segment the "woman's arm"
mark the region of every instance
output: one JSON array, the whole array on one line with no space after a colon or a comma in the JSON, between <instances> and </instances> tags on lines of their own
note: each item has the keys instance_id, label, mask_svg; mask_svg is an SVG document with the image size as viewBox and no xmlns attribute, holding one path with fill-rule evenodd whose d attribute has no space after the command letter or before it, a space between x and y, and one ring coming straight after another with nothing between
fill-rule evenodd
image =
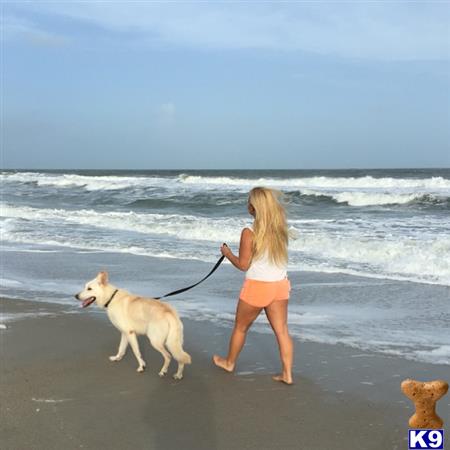
<instances>
[{"instance_id":1,"label":"woman's arm","mask_svg":"<svg viewBox=\"0 0 450 450\"><path fill-rule=\"evenodd\" d=\"M222 245L221 249L221 253L237 268L242 271L247 271L249 267L251 262L252 252L252 247L253 233L249 228L245 228L242 230L239 249L239 256L234 255L227 245Z\"/></svg>"}]
</instances>

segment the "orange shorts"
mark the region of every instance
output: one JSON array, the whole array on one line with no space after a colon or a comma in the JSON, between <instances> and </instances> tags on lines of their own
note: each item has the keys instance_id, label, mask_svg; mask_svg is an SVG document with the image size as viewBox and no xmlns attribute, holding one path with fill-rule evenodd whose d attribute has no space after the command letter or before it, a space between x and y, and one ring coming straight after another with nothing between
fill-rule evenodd
<instances>
[{"instance_id":1,"label":"orange shorts","mask_svg":"<svg viewBox=\"0 0 450 450\"><path fill-rule=\"evenodd\" d=\"M240 294L240 300L253 306L262 308L267 306L274 301L285 300L289 299L289 293L291 288L289 280L286 278L280 281L270 282L249 279L245 279Z\"/></svg>"}]
</instances>

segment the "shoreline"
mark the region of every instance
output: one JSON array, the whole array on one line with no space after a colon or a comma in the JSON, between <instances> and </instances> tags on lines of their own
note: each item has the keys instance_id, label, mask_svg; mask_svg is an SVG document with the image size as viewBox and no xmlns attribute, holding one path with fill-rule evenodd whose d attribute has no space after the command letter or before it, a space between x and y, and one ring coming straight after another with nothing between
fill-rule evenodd
<instances>
[{"instance_id":1,"label":"shoreline","mask_svg":"<svg viewBox=\"0 0 450 450\"><path fill-rule=\"evenodd\" d=\"M182 263L180 267L186 264L196 267L205 267L208 271L220 256L220 252L210 257L209 261L195 257L189 257L182 255L173 256L163 255L154 255L138 252L123 253L114 249L107 249L84 247L68 247L65 245L50 245L46 244L51 250L42 251L42 253L71 254L77 255L81 253L93 259L104 259L106 255L113 256L117 258L137 260L143 258L153 266L157 267L162 260L167 265L171 265L173 262ZM299 277L303 275L313 278L326 276L332 278L347 279L351 280L356 279L370 283L371 282L399 283L412 284L435 287L443 289L450 289L450 281L441 281L411 278L406 275L381 273L363 272L348 270L341 268L337 269L293 267L288 266L288 276ZM18 248L3 250L13 258L21 257L24 252L31 258L39 256L39 244L26 243L29 248ZM221 265L222 269L234 269L232 265L229 261L225 260ZM166 272L163 268L158 275L163 278ZM234 240L231 245L237 246L239 242ZM0 294L7 298L9 294ZM19 286L10 286L6 285L7 288ZM221 245L217 243L217 248Z\"/></svg>"},{"instance_id":2,"label":"shoreline","mask_svg":"<svg viewBox=\"0 0 450 450\"><path fill-rule=\"evenodd\" d=\"M446 326L450 317L445 311L447 306L446 300L450 294L450 286L375 278L336 273L302 271L289 273L292 288L289 312L290 334L304 342L350 347L362 353L373 353L433 364L450 363L448 352L450 342L446 336ZM0 296L59 304L77 310L77 305L73 298L74 293L79 291L86 281L91 279L101 270L107 269L112 283L137 294L148 296L159 296L199 280L212 268L211 264L201 261L184 261L126 254L94 252L83 253L63 251L50 254L32 253L8 252L8 266L28 275L27 281L17 278L16 285L4 288ZM177 309L182 317L195 320L210 321L221 326L229 326L234 318L236 299L242 285L243 275L229 264L223 264L213 277L199 288L168 299ZM83 258L83 266L72 267L74 258ZM7 269L4 275L14 281L13 271ZM261 319L254 323L254 328L261 331ZM441 317L437 318L433 310L442 311ZM414 307L414 315L407 312ZM414 337L416 329L420 338ZM52 268L50 274L47 269L47 265ZM89 314L96 310L90 307Z\"/></svg>"},{"instance_id":3,"label":"shoreline","mask_svg":"<svg viewBox=\"0 0 450 450\"><path fill-rule=\"evenodd\" d=\"M48 314L7 323L7 328L0 330L1 348L1 423L2 449L92 448L210 449L341 449L348 448L371 449L387 448L400 449L405 447L408 419L413 412L413 406L400 391L400 382L405 378L430 379L443 378L449 366L420 363L339 346L295 341L294 386L287 386L272 381L270 377L279 369L278 350L273 335L250 332L235 373L230 375L214 367L211 362L212 352L226 352L230 330L207 322L184 319L185 349L193 356L193 364L186 367L184 380L177 382L169 378L161 379L156 375L162 362L159 355L141 337L140 347L148 366L145 374L137 374L135 358L129 350L121 363L111 363L107 357L116 351L119 340L118 333L103 314L84 314L85 311L54 304L1 298L1 313L35 311ZM449 396L438 402L438 415L449 417ZM175 371L172 362L169 375Z\"/></svg>"}]
</instances>

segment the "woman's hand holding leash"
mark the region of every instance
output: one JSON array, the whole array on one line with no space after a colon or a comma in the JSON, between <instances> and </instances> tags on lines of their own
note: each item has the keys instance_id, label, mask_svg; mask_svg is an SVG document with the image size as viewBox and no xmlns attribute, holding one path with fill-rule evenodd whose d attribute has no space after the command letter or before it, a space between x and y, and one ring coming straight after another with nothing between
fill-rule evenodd
<instances>
[{"instance_id":1,"label":"woman's hand holding leash","mask_svg":"<svg viewBox=\"0 0 450 450\"><path fill-rule=\"evenodd\" d=\"M227 245L225 242L220 248L221 253L225 257L237 268L242 271L247 271L249 267L251 259L252 245L253 233L249 228L244 228L241 234L241 237L238 256L235 255Z\"/></svg>"},{"instance_id":2,"label":"woman's hand holding leash","mask_svg":"<svg viewBox=\"0 0 450 450\"><path fill-rule=\"evenodd\" d=\"M220 249L222 255L228 258L232 253L230 249L227 245L226 243L223 243Z\"/></svg>"}]
</instances>

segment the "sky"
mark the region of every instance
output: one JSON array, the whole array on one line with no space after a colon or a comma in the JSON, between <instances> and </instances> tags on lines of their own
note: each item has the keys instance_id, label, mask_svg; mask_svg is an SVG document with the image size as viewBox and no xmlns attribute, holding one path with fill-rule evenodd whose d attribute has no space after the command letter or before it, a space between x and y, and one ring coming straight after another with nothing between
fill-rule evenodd
<instances>
[{"instance_id":1,"label":"sky","mask_svg":"<svg viewBox=\"0 0 450 450\"><path fill-rule=\"evenodd\" d=\"M60 1L47 2L5 1L1 4L1 132L2 168L53 169L263 169L450 167L450 1L364 1L240 2Z\"/></svg>"}]
</instances>

